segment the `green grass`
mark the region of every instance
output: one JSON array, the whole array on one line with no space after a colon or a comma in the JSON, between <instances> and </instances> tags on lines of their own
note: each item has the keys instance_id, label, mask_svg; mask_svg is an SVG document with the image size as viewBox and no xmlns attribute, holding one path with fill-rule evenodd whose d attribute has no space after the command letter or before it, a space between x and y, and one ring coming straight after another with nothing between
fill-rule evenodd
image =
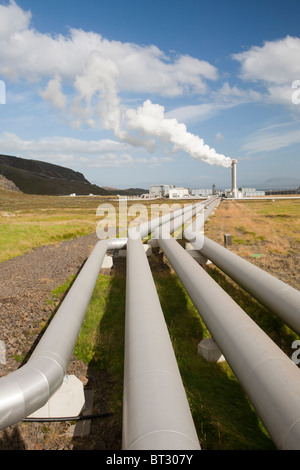
<instances>
[{"instance_id":1,"label":"green grass","mask_svg":"<svg viewBox=\"0 0 300 470\"><path fill-rule=\"evenodd\" d=\"M75 198L71 197L45 196L38 196L3 190L0 186L0 262L23 254L43 245L58 243L81 236L96 232L97 226L102 218L97 212L97 208L105 203L111 204L115 209L117 219L119 208L119 198L89 197L79 196ZM128 208L138 201L128 199ZM153 201L143 201L143 205L150 207ZM128 222L136 215L128 217ZM166 207L170 204L165 203Z\"/></svg>"},{"instance_id":2,"label":"green grass","mask_svg":"<svg viewBox=\"0 0 300 470\"><path fill-rule=\"evenodd\" d=\"M231 449L273 449L274 447L270 439L227 363L213 364L207 362L197 354L197 346L201 339L210 335L185 290L175 274L156 273L154 277L158 293L185 388L202 449L214 450ZM112 398L112 410L122 419L123 372L124 360L125 291L126 287L125 275L118 274L112 277L100 275L98 280L74 351L76 356L86 362L94 370L106 370L112 378L113 385L110 391Z\"/></svg>"},{"instance_id":3,"label":"green grass","mask_svg":"<svg viewBox=\"0 0 300 470\"><path fill-rule=\"evenodd\" d=\"M233 449L272 449L273 445L256 415L227 363L213 364L208 362L197 354L198 343L204 338L210 336L202 320L182 285L175 274L167 276L155 276L158 292L180 371L202 448L212 450Z\"/></svg>"},{"instance_id":4,"label":"green grass","mask_svg":"<svg viewBox=\"0 0 300 470\"><path fill-rule=\"evenodd\" d=\"M207 362L197 354L197 346L201 339L210 336L205 325L175 274L155 269L154 278L186 392L202 448L210 450L228 449L233 450L245 449L262 450L275 448L227 363L213 364ZM94 231L97 222L96 209L103 199L77 198L36 197L13 194L9 197L0 190L0 232L1 260L30 250L34 247L63 240ZM117 273L113 276L100 275L74 350L75 355L87 363L90 370L107 372L110 379L109 391L111 400L110 407L118 418L122 419L124 347L125 296L126 280L124 274ZM291 355L290 347L296 336L272 314L241 289L217 268L211 267L206 270L222 287L287 354ZM249 202L247 206L255 216L276 224L273 229L286 231L292 229L295 233L293 240L299 240L298 226L299 220L299 202ZM236 229L233 244L259 242L263 244L265 235L261 228L257 233L251 230L255 225L252 219L237 222L233 216L232 226ZM72 283L73 277L53 292L50 301L56 304ZM218 234L232 232L221 228L217 228Z\"/></svg>"},{"instance_id":5,"label":"green grass","mask_svg":"<svg viewBox=\"0 0 300 470\"><path fill-rule=\"evenodd\" d=\"M94 227L85 223L71 223L68 225L60 225L55 223L51 224L51 223L46 224L45 222L26 224L24 222L20 224L0 224L0 247L1 245L0 262L4 261L13 257L21 255L39 246L57 243L91 233Z\"/></svg>"}]
</instances>

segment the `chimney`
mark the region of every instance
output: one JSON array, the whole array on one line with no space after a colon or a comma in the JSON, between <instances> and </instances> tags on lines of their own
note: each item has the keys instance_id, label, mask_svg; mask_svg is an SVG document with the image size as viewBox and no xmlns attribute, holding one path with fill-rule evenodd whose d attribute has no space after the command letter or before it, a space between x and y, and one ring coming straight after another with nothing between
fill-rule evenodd
<instances>
[{"instance_id":1,"label":"chimney","mask_svg":"<svg viewBox=\"0 0 300 470\"><path fill-rule=\"evenodd\" d=\"M237 160L233 159L232 162L232 196L233 198L237 198L237 191L236 174L236 168Z\"/></svg>"}]
</instances>

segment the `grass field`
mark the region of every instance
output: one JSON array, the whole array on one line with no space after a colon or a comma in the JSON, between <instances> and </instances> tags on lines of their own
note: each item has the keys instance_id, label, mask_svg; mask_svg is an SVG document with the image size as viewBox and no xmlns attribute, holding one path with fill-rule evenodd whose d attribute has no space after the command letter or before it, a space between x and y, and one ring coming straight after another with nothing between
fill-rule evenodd
<instances>
[{"instance_id":1,"label":"grass field","mask_svg":"<svg viewBox=\"0 0 300 470\"><path fill-rule=\"evenodd\" d=\"M138 217L142 220L143 210L140 216L136 211L140 202L134 199L128 199L127 204L123 201L119 202L118 197L86 196L70 197L26 195L22 193L5 190L0 188L0 262L25 253L39 246L56 243L95 232L97 227L104 215L98 208L108 204L115 210L110 221L106 215L105 219L111 227L115 219L122 224L122 214L125 213L129 223ZM142 201L143 207L148 209L146 215L149 219L155 207L151 210L152 201ZM164 201L159 201L160 206L163 213L168 210L168 204ZM129 209L127 214L124 208L125 203ZM175 203L170 201L170 205L179 206ZM132 206L132 213L129 211Z\"/></svg>"},{"instance_id":2,"label":"grass field","mask_svg":"<svg viewBox=\"0 0 300 470\"><path fill-rule=\"evenodd\" d=\"M150 259L152 271L197 430L203 449L214 450L228 449L235 450L246 449L261 450L274 448L273 444L227 363L212 364L207 362L197 354L197 346L202 338L209 336L207 329L176 275L162 253L154 253ZM225 232L232 235L233 244L228 248L298 289L300 288L299 268L300 256L300 202L296 200L280 200L276 201L224 201L206 224L205 231L207 236L222 245ZM64 239L94 231L97 223L96 208L105 201L101 198L65 198L28 196L0 191L0 228L1 260L17 255L41 244L58 242ZM125 298L126 279L124 269L116 268L112 276L100 274L75 349L75 355L89 364L89 369L106 371L111 378L110 399L111 408L122 421L122 398ZM291 344L298 337L284 325L270 312L239 287L218 269L211 264L206 270L288 355L292 355ZM28 240L28 244L22 245L21 241ZM60 287L56 293L62 295Z\"/></svg>"},{"instance_id":3,"label":"grass field","mask_svg":"<svg viewBox=\"0 0 300 470\"><path fill-rule=\"evenodd\" d=\"M167 260L160 255L152 255L150 262L161 303L195 423L203 449L215 450L228 449L236 450L247 449L274 449L273 444L227 363L213 364L207 362L197 355L197 346L201 339L210 335L206 327ZM222 202L217 211L217 215L211 217L206 226L206 235L222 244L224 233L231 233L233 237L233 244L230 249L242 255L250 261L270 271L295 287L299 286L298 272L297 268L299 261L299 239L298 234L300 205L298 201L278 201L272 204L256 202L242 203ZM125 274L117 271L109 284L106 276L100 276L91 304L76 347L76 353L90 364L90 367L108 370L115 380L114 400L111 405L122 420L122 399L124 316L125 305L124 296L126 283ZM208 266L207 271L221 286L290 357L292 353L291 344L298 337L269 311L261 305L214 266ZM285 243L280 243L280 233L285 234ZM90 318L93 318L94 326L90 328Z\"/></svg>"},{"instance_id":4,"label":"grass field","mask_svg":"<svg viewBox=\"0 0 300 470\"><path fill-rule=\"evenodd\" d=\"M218 215L207 222L206 227L206 235L215 241L223 245L224 239L224 234L232 234L232 245L229 249L298 289L300 289L300 273L299 269L300 255L300 199L279 199L277 200L261 200L257 201L253 200L236 202L228 200L221 203L217 211Z\"/></svg>"}]
</instances>

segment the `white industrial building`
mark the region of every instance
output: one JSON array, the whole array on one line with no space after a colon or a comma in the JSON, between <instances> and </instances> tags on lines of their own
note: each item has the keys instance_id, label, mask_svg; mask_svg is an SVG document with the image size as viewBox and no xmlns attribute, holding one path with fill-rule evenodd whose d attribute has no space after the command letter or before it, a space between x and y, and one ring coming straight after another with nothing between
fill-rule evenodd
<instances>
[{"instance_id":1,"label":"white industrial building","mask_svg":"<svg viewBox=\"0 0 300 470\"><path fill-rule=\"evenodd\" d=\"M243 188L237 188L236 191L236 198L253 197L261 196L265 196L265 191L257 190L254 188L245 188L241 187ZM224 192L226 197L231 198L232 198L232 190L230 189L225 189L225 191Z\"/></svg>"},{"instance_id":2,"label":"white industrial building","mask_svg":"<svg viewBox=\"0 0 300 470\"><path fill-rule=\"evenodd\" d=\"M157 184L155 185L151 185L149 188L149 196L152 197L159 198L164 197L168 197L170 189L174 188L176 186L172 185L161 184Z\"/></svg>"},{"instance_id":3,"label":"white industrial building","mask_svg":"<svg viewBox=\"0 0 300 470\"><path fill-rule=\"evenodd\" d=\"M196 197L194 198L203 197L207 197L212 195L213 194L213 190L212 189L204 188L202 189L197 189L191 190L191 196Z\"/></svg>"},{"instance_id":4,"label":"white industrial building","mask_svg":"<svg viewBox=\"0 0 300 470\"><path fill-rule=\"evenodd\" d=\"M265 196L265 191L257 190L254 188L239 188L239 192L241 193L243 197L260 196Z\"/></svg>"},{"instance_id":5,"label":"white industrial building","mask_svg":"<svg viewBox=\"0 0 300 470\"><path fill-rule=\"evenodd\" d=\"M177 199L186 198L190 197L188 188L175 188L175 187L169 190L169 198L172 199Z\"/></svg>"}]
</instances>

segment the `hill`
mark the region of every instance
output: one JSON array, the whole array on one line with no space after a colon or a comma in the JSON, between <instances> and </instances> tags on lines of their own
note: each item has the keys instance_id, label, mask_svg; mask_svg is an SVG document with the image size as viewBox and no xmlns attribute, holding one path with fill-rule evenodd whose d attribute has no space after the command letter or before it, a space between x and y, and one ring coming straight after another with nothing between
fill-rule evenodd
<instances>
[{"instance_id":1,"label":"hill","mask_svg":"<svg viewBox=\"0 0 300 470\"><path fill-rule=\"evenodd\" d=\"M278 177L280 178L273 178L269 179L264 182L264 185L266 189L297 189L300 185L300 179L298 178Z\"/></svg>"},{"instance_id":2,"label":"hill","mask_svg":"<svg viewBox=\"0 0 300 470\"><path fill-rule=\"evenodd\" d=\"M140 194L146 192L145 190L135 189L122 190L114 189L105 189L89 182L83 174L62 166L40 161L25 159L19 157L4 155L0 155L0 174L15 184L19 190L26 194L51 195L67 195L75 193L78 195L86 195L90 194L99 195L115 195L119 194L124 196Z\"/></svg>"}]
</instances>

